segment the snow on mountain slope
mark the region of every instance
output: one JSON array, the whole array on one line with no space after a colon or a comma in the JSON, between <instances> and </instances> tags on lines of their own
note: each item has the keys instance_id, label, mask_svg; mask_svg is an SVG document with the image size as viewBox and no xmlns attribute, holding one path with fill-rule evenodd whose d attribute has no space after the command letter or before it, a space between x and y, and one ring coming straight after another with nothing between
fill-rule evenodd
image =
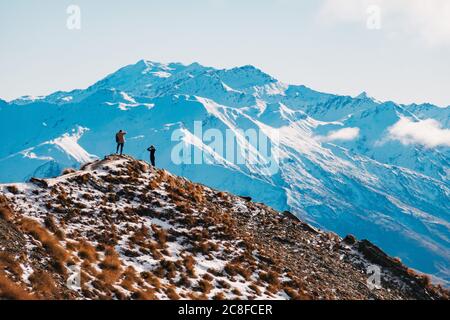
<instances>
[{"instance_id":1,"label":"snow on mountain slope","mask_svg":"<svg viewBox=\"0 0 450 320\"><path fill-rule=\"evenodd\" d=\"M11 181L25 181L33 177L41 178L55 176L59 175L63 169L70 167L77 167L79 164L91 161L98 157L90 154L77 143L86 131L87 128L77 127L59 137L13 154L4 158L0 159L0 170L2 173L2 178Z\"/></svg>"},{"instance_id":2,"label":"snow on mountain slope","mask_svg":"<svg viewBox=\"0 0 450 320\"><path fill-rule=\"evenodd\" d=\"M318 133L323 134L328 131L348 127L354 127L359 129L359 137L354 141L342 141L334 142L352 151L369 157L382 163L398 165L427 175L441 181L448 181L448 175L445 169L449 167L450 151L447 147L433 150L420 145L403 146L400 141L391 139L387 129L399 122L401 119L406 117L420 120L417 116L411 113L409 108L405 108L393 103L385 103L381 104L376 104L367 109L358 110L352 113L348 118L337 124L327 124L319 128Z\"/></svg>"},{"instance_id":3,"label":"snow on mountain slope","mask_svg":"<svg viewBox=\"0 0 450 320\"><path fill-rule=\"evenodd\" d=\"M422 119L426 119L431 118L439 121L446 128L450 127L450 105L446 108L440 108L430 104L422 104L420 105L415 104L404 107Z\"/></svg>"},{"instance_id":4,"label":"snow on mountain slope","mask_svg":"<svg viewBox=\"0 0 450 320\"><path fill-rule=\"evenodd\" d=\"M24 181L32 175L55 176L66 166L77 167L94 155L100 158L115 150L114 133L121 129L128 131L125 152L141 159L148 159L147 148L151 143L157 147L157 164L178 175L221 189L248 196L282 211L289 210L311 223L344 235L350 233L367 238L412 266L446 281L450 280L450 225L449 148L444 146L431 148L416 144L405 145L389 135L389 129L404 117L417 121L432 118L448 128L448 110L428 105L403 106L390 102L382 103L363 94L355 98L322 93L304 87L284 84L256 68L248 66L226 70L218 70L196 64L186 66L176 63L162 64L142 60L136 64L125 67L86 89L67 93L59 92L38 100L20 100L0 107L0 134L13 137L0 146L0 182ZM250 155L244 162L229 161L224 155L228 141L218 145L211 137L204 139L208 129L214 129L226 137L228 131L234 134L235 152ZM81 128L87 128L77 138L74 148L63 148L54 142L72 136ZM256 143L247 141L246 130L257 132L259 136ZM271 154L261 152L259 142L267 140L271 148ZM192 165L199 153L203 161ZM177 159L190 160L174 162L174 151Z\"/></svg>"}]
</instances>

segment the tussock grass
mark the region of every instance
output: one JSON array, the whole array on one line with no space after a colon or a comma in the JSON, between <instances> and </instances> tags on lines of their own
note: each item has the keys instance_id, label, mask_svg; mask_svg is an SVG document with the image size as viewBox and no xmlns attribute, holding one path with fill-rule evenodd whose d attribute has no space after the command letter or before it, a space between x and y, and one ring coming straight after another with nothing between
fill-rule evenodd
<instances>
[{"instance_id":1,"label":"tussock grass","mask_svg":"<svg viewBox=\"0 0 450 320\"><path fill-rule=\"evenodd\" d=\"M22 277L23 271L21 267L20 267L19 263L15 257L11 254L7 252L0 252L0 271L4 271L6 270L8 271L18 278Z\"/></svg>"},{"instance_id":2,"label":"tussock grass","mask_svg":"<svg viewBox=\"0 0 450 320\"><path fill-rule=\"evenodd\" d=\"M29 279L32 285L34 292L38 292L39 296L45 299L55 299L61 296L51 274L46 271L36 271L30 275Z\"/></svg>"},{"instance_id":3,"label":"tussock grass","mask_svg":"<svg viewBox=\"0 0 450 320\"><path fill-rule=\"evenodd\" d=\"M96 262L98 259L98 254L96 250L91 244L86 241L82 240L79 244L79 248L78 255L80 258L89 262L92 263Z\"/></svg>"},{"instance_id":4,"label":"tussock grass","mask_svg":"<svg viewBox=\"0 0 450 320\"><path fill-rule=\"evenodd\" d=\"M206 295L209 294L213 287L213 286L210 281L207 281L209 280L202 278L204 279L199 280L198 283L198 287L199 291Z\"/></svg>"},{"instance_id":5,"label":"tussock grass","mask_svg":"<svg viewBox=\"0 0 450 320\"><path fill-rule=\"evenodd\" d=\"M226 300L226 297L223 292L219 292L215 294L212 299L215 300Z\"/></svg>"},{"instance_id":6,"label":"tussock grass","mask_svg":"<svg viewBox=\"0 0 450 320\"><path fill-rule=\"evenodd\" d=\"M144 290L133 292L132 299L139 300L145 300L149 301L152 300L156 300L157 298L153 289L148 289Z\"/></svg>"},{"instance_id":7,"label":"tussock grass","mask_svg":"<svg viewBox=\"0 0 450 320\"><path fill-rule=\"evenodd\" d=\"M53 264L56 270L57 271L65 276L65 268L64 266L70 256L68 252L61 246L58 239L56 238L35 220L28 218L22 218L19 223L21 229L25 232L31 235L32 237L41 242L43 247L49 254L53 259Z\"/></svg>"},{"instance_id":8,"label":"tussock grass","mask_svg":"<svg viewBox=\"0 0 450 320\"><path fill-rule=\"evenodd\" d=\"M195 270L195 260L193 256L189 255L188 255L183 258L183 263L189 277L192 278L196 278L197 276Z\"/></svg>"},{"instance_id":9,"label":"tussock grass","mask_svg":"<svg viewBox=\"0 0 450 320\"><path fill-rule=\"evenodd\" d=\"M5 207L1 207L0 210L0 219L7 221L11 221L13 217L13 213L12 212L9 208Z\"/></svg>"},{"instance_id":10,"label":"tussock grass","mask_svg":"<svg viewBox=\"0 0 450 320\"><path fill-rule=\"evenodd\" d=\"M105 253L105 257L98 266L102 269L102 273L97 277L101 280L107 284L113 284L117 282L121 274L121 262L117 253L113 247L107 247Z\"/></svg>"},{"instance_id":11,"label":"tussock grass","mask_svg":"<svg viewBox=\"0 0 450 320\"><path fill-rule=\"evenodd\" d=\"M177 293L174 287L170 287L166 289L165 292L170 300L179 300L180 298L180 297Z\"/></svg>"},{"instance_id":12,"label":"tussock grass","mask_svg":"<svg viewBox=\"0 0 450 320\"><path fill-rule=\"evenodd\" d=\"M58 240L64 240L65 236L64 232L60 229L56 223L55 219L51 216L47 216L44 220L44 224L47 229L53 233L54 233Z\"/></svg>"},{"instance_id":13,"label":"tussock grass","mask_svg":"<svg viewBox=\"0 0 450 320\"><path fill-rule=\"evenodd\" d=\"M28 292L23 288L9 279L3 272L0 272L0 299L11 300L36 300L35 296Z\"/></svg>"}]
</instances>

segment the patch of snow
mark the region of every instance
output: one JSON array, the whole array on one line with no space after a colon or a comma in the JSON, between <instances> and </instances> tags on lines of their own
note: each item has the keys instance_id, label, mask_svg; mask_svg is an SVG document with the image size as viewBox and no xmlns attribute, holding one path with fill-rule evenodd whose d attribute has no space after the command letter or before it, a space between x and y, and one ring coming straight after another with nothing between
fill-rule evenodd
<instances>
[{"instance_id":1,"label":"patch of snow","mask_svg":"<svg viewBox=\"0 0 450 320\"><path fill-rule=\"evenodd\" d=\"M77 131L71 134L67 133L60 137L54 140L49 142L49 144L54 144L58 146L78 162L83 163L89 162L97 158L96 156L90 154L85 150L78 144L78 140L79 140L85 131L89 130L86 128L78 127Z\"/></svg>"}]
</instances>

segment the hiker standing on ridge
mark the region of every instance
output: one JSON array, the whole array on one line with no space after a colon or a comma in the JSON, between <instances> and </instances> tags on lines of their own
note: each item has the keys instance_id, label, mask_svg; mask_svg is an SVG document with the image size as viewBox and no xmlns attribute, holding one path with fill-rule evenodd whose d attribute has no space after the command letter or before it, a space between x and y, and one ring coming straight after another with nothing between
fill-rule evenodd
<instances>
[{"instance_id":1,"label":"hiker standing on ridge","mask_svg":"<svg viewBox=\"0 0 450 320\"><path fill-rule=\"evenodd\" d=\"M150 161L152 166L155 167L155 155L156 149L153 145L151 146L146 150L150 152Z\"/></svg>"},{"instance_id":2,"label":"hiker standing on ridge","mask_svg":"<svg viewBox=\"0 0 450 320\"><path fill-rule=\"evenodd\" d=\"M125 141L125 137L124 137L127 133L122 130L121 130L117 133L116 134L116 141L117 145L116 154L119 153L119 148L120 150L120 155L124 154L123 153L123 150Z\"/></svg>"}]
</instances>

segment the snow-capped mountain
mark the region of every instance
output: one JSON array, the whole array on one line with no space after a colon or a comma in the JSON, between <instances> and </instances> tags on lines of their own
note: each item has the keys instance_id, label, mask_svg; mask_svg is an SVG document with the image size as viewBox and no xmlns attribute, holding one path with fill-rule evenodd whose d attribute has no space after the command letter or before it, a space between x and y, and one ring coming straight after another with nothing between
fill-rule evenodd
<instances>
[{"instance_id":1,"label":"snow-capped mountain","mask_svg":"<svg viewBox=\"0 0 450 320\"><path fill-rule=\"evenodd\" d=\"M282 211L288 210L310 223L344 235L351 233L360 238L368 238L392 255L400 257L408 265L446 281L450 281L450 188L448 180L450 174L449 109L428 105L401 105L391 102L379 102L364 93L354 98L318 92L302 86L284 84L251 65L223 71L195 64L186 66L178 63L165 64L141 61L117 71L86 89L55 93L46 97L18 99L9 103L0 103L0 133L7 138L0 146L0 182L25 181L32 176L43 177L57 176L64 167L76 167L97 157L101 158L115 150L114 134L120 129L128 131L125 152L141 159L148 159L147 149L150 144L157 146L157 165L175 174L236 194L248 196ZM198 132L207 133L213 128L225 137L230 131L236 139L237 148L250 157L242 163L231 161L218 150L221 146ZM268 139L272 155L265 155L244 135L248 130L260 134L257 144ZM183 155L191 159L202 153L205 159L196 164L174 162L174 155L179 151L180 143L185 147ZM276 170L263 164L275 160Z\"/></svg>"}]
</instances>

